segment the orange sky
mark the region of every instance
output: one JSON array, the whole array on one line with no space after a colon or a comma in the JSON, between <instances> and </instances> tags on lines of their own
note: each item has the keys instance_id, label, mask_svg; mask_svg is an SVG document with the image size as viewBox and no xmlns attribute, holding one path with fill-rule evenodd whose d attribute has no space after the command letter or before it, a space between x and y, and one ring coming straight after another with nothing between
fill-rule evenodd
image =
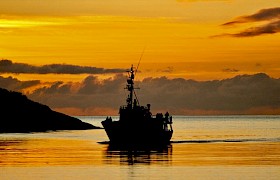
<instances>
[{"instance_id":1,"label":"orange sky","mask_svg":"<svg viewBox=\"0 0 280 180\"><path fill-rule=\"evenodd\" d=\"M126 68L132 64L137 64L144 47L145 51L141 64L141 77L154 76L182 77L199 80L220 79L234 76L238 74L251 74L259 72L264 72L274 77L280 77L280 50L280 34L271 34L252 37L239 38L235 37L214 37L212 36L228 33L236 33L252 26L256 26L262 23L239 24L232 27L224 27L220 25L237 17L255 13L261 9L280 6L280 2L276 0L265 1L261 0L203 0L183 0L143 1L111 0L104 2L98 2L86 0L80 1L63 0L57 1L12 0L12 1L0 1L0 48L1 58L10 59L14 62L19 62L37 65L56 63L61 63L102 67L109 68ZM32 78L32 76L20 75L19 78L23 79ZM227 69L239 70L234 72L223 71ZM52 79L50 75L46 75L41 78Z\"/></svg>"},{"instance_id":2,"label":"orange sky","mask_svg":"<svg viewBox=\"0 0 280 180\"><path fill-rule=\"evenodd\" d=\"M38 66L53 64L65 64L81 66L90 66L104 68L129 68L131 64L137 65L143 51L145 50L139 67L140 71L137 75L137 80L141 80L146 77L159 77L192 79L200 81L219 80L234 77L238 75L264 73L273 78L280 78L280 14L279 10L280 4L279 0L165 0L109 0L103 1L81 0L46 0L42 1L34 0L1 0L0 5L0 58L10 60L14 63L21 63ZM7 78L11 76L21 81L40 80L42 84L58 81L82 83L89 74L36 74L1 73L0 76ZM105 79L114 74L102 74L98 77ZM34 85L31 90L37 89Z\"/></svg>"}]
</instances>

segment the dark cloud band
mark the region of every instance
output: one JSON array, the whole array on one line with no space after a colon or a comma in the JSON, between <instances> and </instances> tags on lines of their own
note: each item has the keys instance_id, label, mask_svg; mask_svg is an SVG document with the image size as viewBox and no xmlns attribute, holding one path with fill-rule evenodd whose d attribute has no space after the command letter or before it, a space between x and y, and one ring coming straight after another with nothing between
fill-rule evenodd
<instances>
[{"instance_id":1,"label":"dark cloud band","mask_svg":"<svg viewBox=\"0 0 280 180\"><path fill-rule=\"evenodd\" d=\"M237 17L234 21L232 21L222 24L225 25L231 25L240 23L251 22L261 21L268 20L280 19L280 7L276 7L276 8L263 9L254 14L246 16Z\"/></svg>"},{"instance_id":2,"label":"dark cloud band","mask_svg":"<svg viewBox=\"0 0 280 180\"><path fill-rule=\"evenodd\" d=\"M272 34L279 33L280 31L280 20L277 21L273 22L272 22L265 25L264 26L254 27L248 29L239 33L231 34L231 36L238 37L248 37L257 36L265 34Z\"/></svg>"},{"instance_id":3,"label":"dark cloud band","mask_svg":"<svg viewBox=\"0 0 280 180\"><path fill-rule=\"evenodd\" d=\"M241 114L257 108L267 107L272 111L275 109L280 109L280 100L279 96L280 88L280 79L274 79L263 73L252 75L240 75L233 78L223 80L203 81L188 80L180 78L174 79L169 79L165 77L157 78L150 77L136 83L141 89L137 94L141 104L151 103L153 111L162 110L169 110L181 115L188 111L194 111L227 112L227 114ZM126 96L124 89L126 77L120 73L113 78L109 78L101 81L95 76L91 75L87 77L81 82L77 83L53 82L47 86L43 85L39 86L33 91L28 94L28 97L34 100L48 105L53 108L75 108L79 109L96 108L102 108L117 109L120 105L125 103L124 100ZM26 82L11 78L0 78L0 86L12 90L19 90L36 85L38 85L39 81L30 81ZM234 69L224 69L227 71L238 71Z\"/></svg>"},{"instance_id":4,"label":"dark cloud band","mask_svg":"<svg viewBox=\"0 0 280 180\"><path fill-rule=\"evenodd\" d=\"M19 74L23 73L30 74L96 74L117 73L121 73L126 71L123 69L110 69L100 68L88 66L81 66L65 64L53 64L40 66L36 66L28 64L22 63L13 63L12 61L8 60L1 60L0 63L0 73L15 73Z\"/></svg>"},{"instance_id":5,"label":"dark cloud band","mask_svg":"<svg viewBox=\"0 0 280 180\"><path fill-rule=\"evenodd\" d=\"M242 23L254 22L263 21L268 21L267 23L261 26L253 27L250 28L245 30L238 33L228 34L219 35L214 37L224 36L241 37L250 37L262 35L266 34L270 34L279 33L280 31L280 7L274 7L276 8L263 9L254 14L246 16L237 17L235 20L221 24L224 26L228 26L237 24Z\"/></svg>"}]
</instances>

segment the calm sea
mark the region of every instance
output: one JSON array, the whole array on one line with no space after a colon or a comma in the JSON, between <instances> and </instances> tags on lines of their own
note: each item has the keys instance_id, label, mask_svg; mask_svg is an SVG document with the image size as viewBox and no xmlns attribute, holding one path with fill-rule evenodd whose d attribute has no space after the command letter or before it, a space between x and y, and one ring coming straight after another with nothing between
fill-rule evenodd
<instances>
[{"instance_id":1,"label":"calm sea","mask_svg":"<svg viewBox=\"0 0 280 180\"><path fill-rule=\"evenodd\" d=\"M131 151L116 149L111 147L105 143L108 139L103 129L97 130L73 131L63 131L42 133L20 134L0 134L0 179L97 179L216 179L280 179L280 116L175 116L173 119L173 125L174 133L171 145L165 147L153 149L142 149ZM77 117L84 121L100 127L104 117L89 116L87 117ZM112 118L117 120L117 116Z\"/></svg>"}]
</instances>

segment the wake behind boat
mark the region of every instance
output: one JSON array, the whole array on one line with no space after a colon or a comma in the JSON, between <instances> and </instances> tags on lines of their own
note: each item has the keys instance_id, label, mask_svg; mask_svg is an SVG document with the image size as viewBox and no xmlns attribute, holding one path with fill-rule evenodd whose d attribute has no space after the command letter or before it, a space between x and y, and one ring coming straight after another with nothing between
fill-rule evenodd
<instances>
[{"instance_id":1,"label":"wake behind boat","mask_svg":"<svg viewBox=\"0 0 280 180\"><path fill-rule=\"evenodd\" d=\"M134 83L135 73L133 66L128 72L127 70L128 76L126 88L129 92L128 96L126 100L127 104L120 107L119 112L119 121L113 121L111 117L107 118L101 122L106 132L111 144L169 144L173 133L172 124L172 116L169 116L169 113L167 111L164 116L162 113L157 113L154 117L150 111L151 105L147 103L147 106L140 106L140 105L135 93Z\"/></svg>"}]
</instances>

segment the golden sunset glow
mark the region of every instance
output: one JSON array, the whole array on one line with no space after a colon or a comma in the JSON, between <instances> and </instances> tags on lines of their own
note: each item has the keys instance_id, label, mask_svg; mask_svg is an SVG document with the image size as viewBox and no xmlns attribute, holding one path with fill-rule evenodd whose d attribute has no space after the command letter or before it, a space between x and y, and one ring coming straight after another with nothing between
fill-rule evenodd
<instances>
[{"instance_id":1,"label":"golden sunset glow","mask_svg":"<svg viewBox=\"0 0 280 180\"><path fill-rule=\"evenodd\" d=\"M276 34L244 38L220 37L212 37L220 34L233 33L246 29L251 24L243 24L229 28L221 27L220 25L237 17L246 14L251 14L265 7L272 7L280 4L275 1L254 1L254 3L241 1L179 1L165 0L160 3L156 1L131 2L118 0L105 3L89 1L78 3L74 1L60 1L60 3L38 3L34 1L28 1L34 8L16 0L19 6L13 6L9 1L1 2L1 8L2 14L0 20L0 45L2 58L10 59L16 62L23 62L37 65L55 63L60 63L95 66L100 67L117 67L126 68L130 63L137 64L143 49L145 49L143 60L141 66L141 77L148 77L150 72L155 76L181 77L200 80L219 79L231 77L237 74L251 74L259 72L264 72L276 78L280 77L279 69L280 65L279 59L280 35ZM221 71L227 68L236 69L240 72L229 74ZM172 72L159 74L158 69L165 69L172 66ZM147 73L151 64L159 68ZM238 8L241 4L243 8ZM255 64L263 65L261 67Z\"/></svg>"},{"instance_id":2,"label":"golden sunset glow","mask_svg":"<svg viewBox=\"0 0 280 180\"><path fill-rule=\"evenodd\" d=\"M160 77L164 76L170 79L178 78L191 79L198 81L220 80L234 77L238 75L264 73L273 78L280 78L280 38L279 17L276 13L272 16L266 17L266 11L277 12L280 4L278 0L265 1L261 0L190 0L136 1L120 0L98 1L83 0L79 2L72 0L51 1L14 0L12 1L0 1L0 58L10 60L14 63L21 63L36 66L42 66L52 64L62 64L110 69L127 69L132 63L136 67L140 58L143 54L137 76L137 81L149 77ZM11 73L7 72L0 75L5 78L12 77L21 81L40 80L40 87L45 87L48 83L57 81L70 82L82 82L90 73L75 74L51 73L40 74L32 73ZM94 75L102 79L114 77L115 73L102 73ZM22 91L34 91L35 86ZM265 16L259 19L254 17ZM76 107L65 107L69 109Z\"/></svg>"}]
</instances>

